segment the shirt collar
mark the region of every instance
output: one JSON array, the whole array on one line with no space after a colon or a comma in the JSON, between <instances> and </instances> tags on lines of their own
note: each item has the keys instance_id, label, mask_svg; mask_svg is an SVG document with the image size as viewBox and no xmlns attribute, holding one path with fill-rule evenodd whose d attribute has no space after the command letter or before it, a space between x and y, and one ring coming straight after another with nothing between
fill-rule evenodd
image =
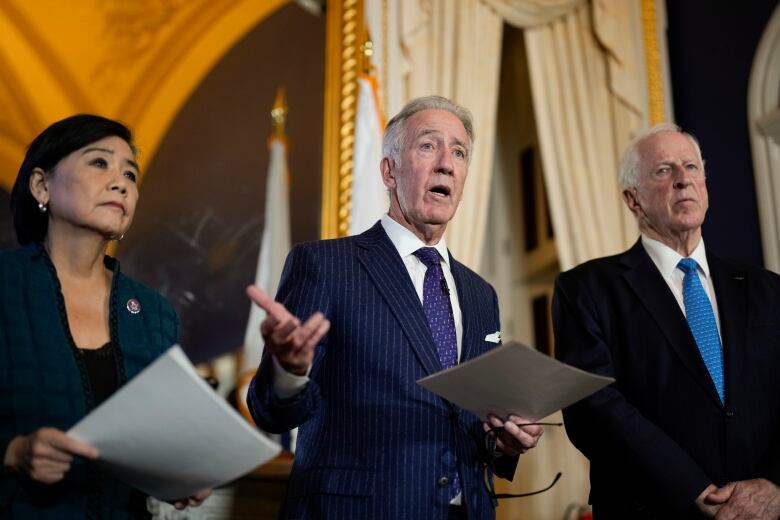
<instances>
[{"instance_id":1,"label":"shirt collar","mask_svg":"<svg viewBox=\"0 0 780 520\"><path fill-rule=\"evenodd\" d=\"M408 229L393 219L387 214L383 214L380 220L381 225L402 258L413 255L415 251L423 247L433 247L437 250L447 266L450 267L450 260L449 255L444 237L435 245L429 246Z\"/></svg>"},{"instance_id":2,"label":"shirt collar","mask_svg":"<svg viewBox=\"0 0 780 520\"><path fill-rule=\"evenodd\" d=\"M641 237L642 244L656 266L664 277L671 277L675 272L677 265L683 256L673 249L659 241L653 239L644 234ZM707 279L710 275L703 238L701 238L697 246L689 257L695 260Z\"/></svg>"}]
</instances>

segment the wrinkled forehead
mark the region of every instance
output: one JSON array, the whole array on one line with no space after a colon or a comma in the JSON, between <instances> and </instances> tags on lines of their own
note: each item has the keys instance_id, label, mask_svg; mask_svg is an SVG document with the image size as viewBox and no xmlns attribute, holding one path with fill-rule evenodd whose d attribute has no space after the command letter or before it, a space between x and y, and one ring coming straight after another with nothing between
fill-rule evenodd
<instances>
[{"instance_id":1,"label":"wrinkled forehead","mask_svg":"<svg viewBox=\"0 0 780 520\"><path fill-rule=\"evenodd\" d=\"M405 127L408 136L413 140L425 135L431 135L444 136L449 140L456 141L464 146L469 147L470 143L468 135L464 126L460 119L454 114L446 110L436 109L426 109L417 112L407 119Z\"/></svg>"},{"instance_id":2,"label":"wrinkled forehead","mask_svg":"<svg viewBox=\"0 0 780 520\"><path fill-rule=\"evenodd\" d=\"M701 159L694 143L690 136L683 133L670 131L650 135L639 143L638 148L641 170L645 170L661 163L688 161L693 160L700 163Z\"/></svg>"}]
</instances>

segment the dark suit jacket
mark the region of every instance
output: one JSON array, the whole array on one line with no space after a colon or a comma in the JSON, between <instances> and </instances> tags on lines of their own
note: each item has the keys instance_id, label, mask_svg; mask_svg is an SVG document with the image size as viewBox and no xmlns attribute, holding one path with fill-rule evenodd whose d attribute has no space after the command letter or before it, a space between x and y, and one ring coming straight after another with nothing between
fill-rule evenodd
<instances>
[{"instance_id":1,"label":"dark suit jacket","mask_svg":"<svg viewBox=\"0 0 780 520\"><path fill-rule=\"evenodd\" d=\"M277 297L295 316L306 317L319 309L332 321L331 329L316 351L309 384L302 393L289 400L281 400L273 393L271 359L266 355L249 389L248 403L257 424L266 431L282 432L300 425L297 449L283 513L285 518L352 518L433 519L446 518L450 495L449 481L456 471L456 457L462 480L463 496L470 518L493 518L495 507L485 490L479 450L482 445L481 422L475 416L457 408L414 383L418 379L442 369L424 312L404 263L379 223L360 236L301 244L288 255ZM497 298L492 287L460 263L451 262L463 317L462 360L472 358L496 346L483 339L499 329ZM517 459L506 460L502 475L511 478Z\"/></svg>"},{"instance_id":2,"label":"dark suit jacket","mask_svg":"<svg viewBox=\"0 0 780 520\"><path fill-rule=\"evenodd\" d=\"M568 437L591 460L591 499L597 519L599 508L632 513L633 517L696 518L693 502L708 484L761 477L780 483L780 277L772 273L707 254L717 300L724 348L725 405L721 404L678 303L640 242L623 254L587 262L559 276L552 305L558 359L592 372L615 377L617 382L563 411Z\"/></svg>"},{"instance_id":3,"label":"dark suit jacket","mask_svg":"<svg viewBox=\"0 0 780 520\"><path fill-rule=\"evenodd\" d=\"M70 336L56 272L42 247L32 244L13 251L0 251L0 453L5 453L8 444L16 435L26 435L42 427L52 427L67 431L94 407L84 365ZM81 459L76 459L63 481L55 485L39 485L24 477L14 474L0 474L0 518L32 519L137 518L146 512L146 496L123 483L109 477ZM106 256L106 265L114 271L110 300L110 323L111 339L117 347L117 370L120 384L133 377L177 340L178 321L173 310L163 297L122 274L117 261ZM127 301L132 298L141 304L141 313L133 314L127 310Z\"/></svg>"}]
</instances>

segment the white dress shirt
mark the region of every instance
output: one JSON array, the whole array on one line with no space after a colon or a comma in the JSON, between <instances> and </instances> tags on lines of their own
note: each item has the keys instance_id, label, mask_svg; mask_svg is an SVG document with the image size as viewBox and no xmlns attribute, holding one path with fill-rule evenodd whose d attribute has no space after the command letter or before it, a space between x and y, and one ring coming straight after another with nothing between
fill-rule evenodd
<instances>
[{"instance_id":1,"label":"white dress shirt","mask_svg":"<svg viewBox=\"0 0 780 520\"><path fill-rule=\"evenodd\" d=\"M685 316L685 308L683 296L683 284L684 274L682 270L677 268L677 264L684 257L668 246L643 234L641 240L643 246L671 290L680 308ZM700 239L699 243L689 257L698 263L698 275L712 306L714 313L719 333L721 329L717 301L707 261L703 239Z\"/></svg>"}]
</instances>

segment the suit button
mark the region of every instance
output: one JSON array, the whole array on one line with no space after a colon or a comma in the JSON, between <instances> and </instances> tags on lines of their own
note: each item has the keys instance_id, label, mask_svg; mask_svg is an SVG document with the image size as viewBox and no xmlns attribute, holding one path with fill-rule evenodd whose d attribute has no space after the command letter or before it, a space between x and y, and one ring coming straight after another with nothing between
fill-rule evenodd
<instances>
[{"instance_id":1,"label":"suit button","mask_svg":"<svg viewBox=\"0 0 780 520\"><path fill-rule=\"evenodd\" d=\"M438 479L438 484L441 486L447 486L449 483L449 479L447 476L443 476Z\"/></svg>"},{"instance_id":2,"label":"suit button","mask_svg":"<svg viewBox=\"0 0 780 520\"><path fill-rule=\"evenodd\" d=\"M729 417L733 417L735 414L736 413L732 410L727 410L726 412L726 416Z\"/></svg>"}]
</instances>

